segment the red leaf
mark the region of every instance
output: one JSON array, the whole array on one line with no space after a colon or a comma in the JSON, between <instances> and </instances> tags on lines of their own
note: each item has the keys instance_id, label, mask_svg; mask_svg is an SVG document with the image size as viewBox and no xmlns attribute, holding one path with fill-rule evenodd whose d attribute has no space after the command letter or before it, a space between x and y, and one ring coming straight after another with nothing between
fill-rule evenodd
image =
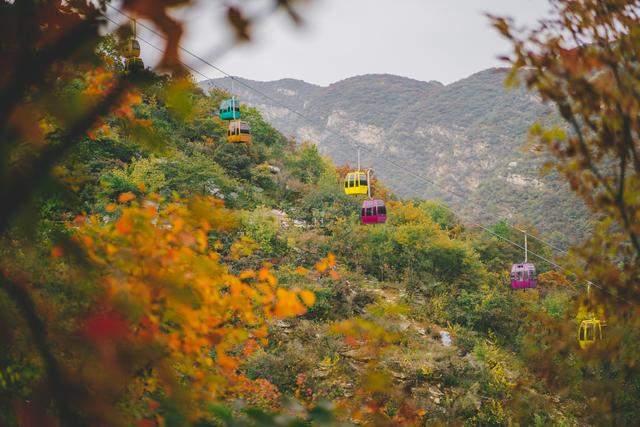
<instances>
[{"instance_id":1,"label":"red leaf","mask_svg":"<svg viewBox=\"0 0 640 427\"><path fill-rule=\"evenodd\" d=\"M91 341L98 342L121 339L127 336L129 332L129 328L127 323L118 313L112 312L110 313L102 313L96 314L90 317L85 321L84 332L85 334Z\"/></svg>"}]
</instances>

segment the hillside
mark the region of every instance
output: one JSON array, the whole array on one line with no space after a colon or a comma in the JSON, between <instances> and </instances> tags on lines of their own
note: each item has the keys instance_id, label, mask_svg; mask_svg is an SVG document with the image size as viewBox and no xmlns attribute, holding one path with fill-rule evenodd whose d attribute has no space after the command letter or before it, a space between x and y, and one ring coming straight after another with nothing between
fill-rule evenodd
<instances>
[{"instance_id":1,"label":"hillside","mask_svg":"<svg viewBox=\"0 0 640 427\"><path fill-rule=\"evenodd\" d=\"M577 302L582 290L544 264L538 264L539 288L516 293L509 287L509 267L523 257L519 249L494 236L515 241L519 234L492 218L492 235L469 226L441 202L423 199L401 200L388 190L383 170L372 183L376 196L387 200L388 222L363 226L358 219L362 199L344 195L340 169L312 143L294 144L270 124L257 109L243 104L241 116L251 127L252 143L240 144L227 140L227 123L218 119L218 106L229 94L218 89L205 93L190 81L147 74L148 82L69 151L53 171L53 180L40 188L28 214L17 218L0 245L4 281L12 278L25 284L17 299L0 292L0 338L7 351L0 354L0 425L20 425L24 413L56 418L51 401L70 405L66 415L81 425L342 425L346 424L389 425L469 424L474 425L547 425L628 424L637 416L638 398L620 362L580 352L575 330L588 313ZM357 77L323 89L293 80L261 84L261 90L273 90L283 99L303 94L310 99L300 106L325 118L333 128L348 128L393 159L411 152L416 165L436 147L449 150L453 159L440 156L455 167L460 159L490 162L483 171L465 176L468 182L487 176L490 168L519 157L492 134L511 135L506 119L517 121L545 110L534 102L520 117L505 117L498 106L481 116L461 100L474 98L472 105L491 104L492 92L480 90L497 76L488 72L451 87L388 76ZM63 89L72 98L93 87L93 75L80 73ZM483 143L464 149L471 132L485 132ZM510 93L501 102L516 108L524 94ZM550 258L549 250L532 240L529 249ZM613 341L627 332L613 324L607 331ZM618 383L603 396L592 384ZM402 117L389 110L387 87L393 104L401 106ZM329 138L319 138L326 150L341 148ZM459 110L459 121L445 125L450 110ZM596 399L603 409L595 412L583 402ZM29 340L34 331L40 334L38 348ZM426 109L432 121L416 122ZM360 124L374 118L386 127ZM50 390L54 379L63 393ZM311 125L300 131L316 132Z\"/></svg>"},{"instance_id":2,"label":"hillside","mask_svg":"<svg viewBox=\"0 0 640 427\"><path fill-rule=\"evenodd\" d=\"M373 167L378 175L399 195L404 197L439 198L463 213L465 217L490 223L501 217L516 223L531 223L560 245L581 240L589 228L588 214L582 203L569 192L566 184L553 175L541 176L539 171L545 159L525 149L529 126L537 120L551 120L553 115L551 110L522 89L509 90L504 87L505 70L491 68L449 85L389 75L367 75L354 77L323 87L289 79L267 82L245 81L250 85L274 98L278 105L236 82L232 90L245 102L259 109L274 126L286 135L294 135L299 140L313 141L338 164L355 163L356 150L337 135L347 135L371 149L377 156L362 155L363 164ZM463 195L462 199L413 177L385 162L381 158L392 160L434 181L441 187ZM230 79L215 79L212 84L231 90ZM287 105L312 119L311 123L280 106Z\"/></svg>"},{"instance_id":3,"label":"hillside","mask_svg":"<svg viewBox=\"0 0 640 427\"><path fill-rule=\"evenodd\" d=\"M82 0L70 2L3 2L5 54L0 54L0 147L0 426L197 427L634 426L640 418L640 105L637 59L640 55L640 17L627 0L556 1L551 16L529 32L506 18L490 17L494 27L516 48L509 60L540 98L503 87L505 69L488 70L449 85L388 75L361 75L323 87L292 79L249 83L274 97L271 104L233 84L245 103L235 106L227 89L197 83L179 57L190 19L183 2L125 2L119 6ZM223 1L231 37L248 40L264 9ZM166 36L164 48L148 43L162 54L157 72L139 53L137 26ZM356 187L350 178L355 156L350 137L373 153L362 160L376 172ZM537 152L546 148L555 158L560 175L539 176L550 160ZM587 203L598 225L585 234L590 218L565 186ZM541 236L563 245L588 237L561 256ZM297 21L292 2L278 1L276 7ZM569 130L562 125L541 99L558 106ZM529 123L543 121L530 132L537 145L525 149ZM519 223L530 237L521 248L522 232L509 223ZM306 112L310 119L283 108L279 102ZM273 64L289 68L288 63L270 55Z\"/></svg>"}]
</instances>

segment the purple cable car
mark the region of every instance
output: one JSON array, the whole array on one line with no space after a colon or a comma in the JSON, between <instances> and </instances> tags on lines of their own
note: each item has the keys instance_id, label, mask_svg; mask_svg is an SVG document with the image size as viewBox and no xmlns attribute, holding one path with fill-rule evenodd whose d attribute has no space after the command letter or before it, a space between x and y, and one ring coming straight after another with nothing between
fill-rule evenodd
<instances>
[{"instance_id":1,"label":"purple cable car","mask_svg":"<svg viewBox=\"0 0 640 427\"><path fill-rule=\"evenodd\" d=\"M520 264L513 264L511 270L510 278L511 284L511 289L516 289L537 288L537 277L535 268L534 264L525 262Z\"/></svg>"},{"instance_id":2,"label":"purple cable car","mask_svg":"<svg viewBox=\"0 0 640 427\"><path fill-rule=\"evenodd\" d=\"M386 212L386 208L385 204L383 200L375 199L370 200L364 200L361 211L361 220L362 224L376 224L385 223L387 218Z\"/></svg>"}]
</instances>

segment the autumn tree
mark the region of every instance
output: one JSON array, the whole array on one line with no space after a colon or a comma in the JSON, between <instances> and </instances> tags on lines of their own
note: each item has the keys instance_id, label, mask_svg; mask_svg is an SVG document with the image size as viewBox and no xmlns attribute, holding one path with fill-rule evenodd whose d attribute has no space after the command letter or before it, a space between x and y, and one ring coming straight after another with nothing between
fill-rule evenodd
<instances>
[{"instance_id":1,"label":"autumn tree","mask_svg":"<svg viewBox=\"0 0 640 427\"><path fill-rule=\"evenodd\" d=\"M516 85L520 80L544 102L554 105L564 122L554 127L534 126L531 133L539 147L549 154L549 164L565 176L574 191L579 194L599 221L592 235L571 252L573 256L568 260L580 286L592 281L590 298L583 292L581 311L590 312L592 316L605 317L608 324L607 352L594 353L614 364L608 368L600 366L608 379L595 375L600 379L583 385L588 396L598 395L599 404L593 414L609 421L627 422L629 395L624 392L637 376L638 308L640 284L640 71L638 64L640 53L640 2L633 0L551 0L552 14L530 30L520 30L510 18L491 17L494 26L513 45L513 53L505 59L513 66L509 82ZM553 351L565 352L556 343L549 343Z\"/></svg>"},{"instance_id":2,"label":"autumn tree","mask_svg":"<svg viewBox=\"0 0 640 427\"><path fill-rule=\"evenodd\" d=\"M191 404L232 393L269 394L269 384L255 385L233 372L234 359L264 341L264 320L298 310L301 314L314 296L279 289L268 268L239 275L230 274L207 235L226 232L235 214L218 208L216 200L163 199L149 193L142 201L127 191L118 198L122 205L109 205L103 214L66 211L55 232L38 228L34 217L44 194L56 190L81 191L81 183L60 164L78 147L92 144L111 131L115 122L134 139L148 139L150 122L138 116L144 88L162 79L148 71L126 72L117 48L129 35L128 24L117 30L122 38L104 38L110 1L31 1L1 2L0 7L0 237L2 244L0 294L3 358L0 370L2 423L82 425L130 424L138 420L152 422L173 414L195 419L200 413ZM171 15L171 8L190 5L190 0L132 1L122 2L122 12L153 24L167 40L158 69L174 76L166 91L168 105L172 94L185 97L194 89L178 56L183 25ZM237 41L250 41L252 20L237 5L226 6L229 30ZM284 9L296 23L300 20L289 1L276 1L269 10ZM274 291L266 299L244 300L268 290ZM189 388L188 382L200 382L215 377L204 387ZM190 268L199 263L203 276ZM137 245L144 240L152 246Z\"/></svg>"}]
</instances>

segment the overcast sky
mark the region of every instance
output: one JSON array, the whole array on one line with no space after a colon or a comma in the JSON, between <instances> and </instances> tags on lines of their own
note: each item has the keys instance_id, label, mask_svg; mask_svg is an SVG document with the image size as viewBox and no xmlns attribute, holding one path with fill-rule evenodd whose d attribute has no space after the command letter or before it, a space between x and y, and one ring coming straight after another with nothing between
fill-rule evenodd
<instances>
[{"instance_id":1,"label":"overcast sky","mask_svg":"<svg viewBox=\"0 0 640 427\"><path fill-rule=\"evenodd\" d=\"M210 0L202 0L200 5L179 16L186 21L185 47L205 57L231 74L256 80L273 80L283 78L295 78L323 85L356 75L372 73L390 73L422 80L437 80L446 84L458 80L478 71L501 64L496 57L509 52L509 47L489 24L484 12L513 16L519 24L532 24L550 9L547 0L315 0L300 9L306 23L303 28L295 28L283 13L273 14L253 30L254 40L251 44L238 47L221 56L215 56L216 49L225 44L228 36L220 4ZM191 65L209 77L220 77L219 73L203 64L189 61ZM152 63L155 59L152 48L141 42L145 62ZM262 0L244 1L259 9L267 4ZM140 35L157 43L152 36L140 29Z\"/></svg>"}]
</instances>

